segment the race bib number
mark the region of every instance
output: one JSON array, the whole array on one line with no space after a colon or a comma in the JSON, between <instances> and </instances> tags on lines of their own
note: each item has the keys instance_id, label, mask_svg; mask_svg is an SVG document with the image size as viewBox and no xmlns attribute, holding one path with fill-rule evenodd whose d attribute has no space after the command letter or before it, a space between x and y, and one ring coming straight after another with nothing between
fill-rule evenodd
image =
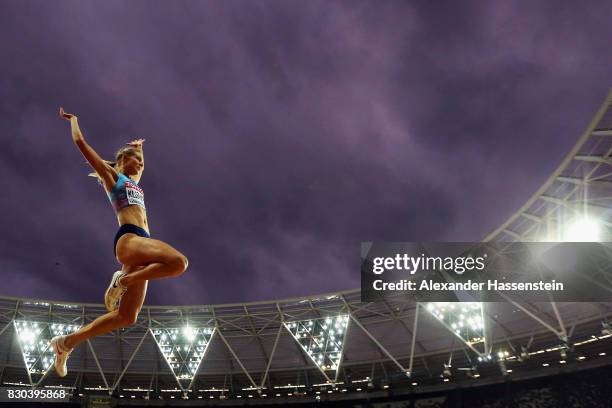
<instances>
[{"instance_id":1,"label":"race bib number","mask_svg":"<svg viewBox=\"0 0 612 408\"><path fill-rule=\"evenodd\" d=\"M137 185L126 181L125 184L126 194L129 205L138 205L145 208L144 198L144 194L142 189Z\"/></svg>"}]
</instances>

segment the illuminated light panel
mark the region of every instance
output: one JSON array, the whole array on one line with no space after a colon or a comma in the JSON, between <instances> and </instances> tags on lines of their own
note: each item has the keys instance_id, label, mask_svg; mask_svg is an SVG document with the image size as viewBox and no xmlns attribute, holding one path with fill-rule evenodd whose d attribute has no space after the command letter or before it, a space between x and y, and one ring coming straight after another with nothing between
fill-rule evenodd
<instances>
[{"instance_id":1,"label":"illuminated light panel","mask_svg":"<svg viewBox=\"0 0 612 408\"><path fill-rule=\"evenodd\" d=\"M197 372L202 361L214 332L214 328L208 328L188 326L184 326L179 328L159 328L151 329L152 334L159 349L176 379L182 385L188 385L192 380Z\"/></svg>"},{"instance_id":2,"label":"illuminated light panel","mask_svg":"<svg viewBox=\"0 0 612 408\"><path fill-rule=\"evenodd\" d=\"M54 358L54 353L50 345L50 340L54 337L60 335L66 335L78 330L80 326L69 324L40 322L21 320L14 320L13 322L24 361L30 376L35 375L44 375L47 370L53 366Z\"/></svg>"},{"instance_id":3,"label":"illuminated light panel","mask_svg":"<svg viewBox=\"0 0 612 408\"><path fill-rule=\"evenodd\" d=\"M464 302L460 303L448 302L430 302L425 305L426 310L454 334L466 343L473 346L480 345L484 347L484 328L483 307L481 302Z\"/></svg>"},{"instance_id":4,"label":"illuminated light panel","mask_svg":"<svg viewBox=\"0 0 612 408\"><path fill-rule=\"evenodd\" d=\"M335 379L340 365L344 344L345 335L348 325L349 315L340 315L338 316L305 320L300 321L286 322L284 324L287 329L315 364L324 372L331 374L330 378Z\"/></svg>"},{"instance_id":5,"label":"illuminated light panel","mask_svg":"<svg viewBox=\"0 0 612 408\"><path fill-rule=\"evenodd\" d=\"M594 219L588 217L584 217L575 220L572 224L568 226L566 230L564 231L563 240L567 242L597 242L601 240L600 224Z\"/></svg>"}]
</instances>

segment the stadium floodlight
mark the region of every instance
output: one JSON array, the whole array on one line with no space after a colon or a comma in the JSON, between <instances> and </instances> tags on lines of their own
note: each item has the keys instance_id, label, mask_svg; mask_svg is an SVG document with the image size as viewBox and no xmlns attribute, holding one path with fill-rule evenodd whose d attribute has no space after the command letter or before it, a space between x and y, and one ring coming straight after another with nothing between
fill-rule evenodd
<instances>
[{"instance_id":1,"label":"stadium floodlight","mask_svg":"<svg viewBox=\"0 0 612 408\"><path fill-rule=\"evenodd\" d=\"M488 355L478 356L478 361L481 362L490 362L492 360L492 356L490 354Z\"/></svg>"},{"instance_id":2,"label":"stadium floodlight","mask_svg":"<svg viewBox=\"0 0 612 408\"><path fill-rule=\"evenodd\" d=\"M563 240L567 242L598 242L601 238L600 223L595 219L588 217L581 217L574 220L564 231Z\"/></svg>"},{"instance_id":3,"label":"stadium floodlight","mask_svg":"<svg viewBox=\"0 0 612 408\"><path fill-rule=\"evenodd\" d=\"M179 328L175 327L171 328L159 328L151 329L151 332L158 347L178 383L182 387L188 387L192 382L200 366L214 332L214 328L202 327L195 327L187 325Z\"/></svg>"},{"instance_id":4,"label":"stadium floodlight","mask_svg":"<svg viewBox=\"0 0 612 408\"><path fill-rule=\"evenodd\" d=\"M339 315L327 317L297 321L285 322L284 325L293 337L320 370L327 376L327 372L331 374L330 378L336 379L343 354L344 342L349 320L349 315Z\"/></svg>"},{"instance_id":5,"label":"stadium floodlight","mask_svg":"<svg viewBox=\"0 0 612 408\"><path fill-rule=\"evenodd\" d=\"M483 306L481 302L464 302L460 303L448 302L430 302L425 305L425 309L455 335L468 345L472 346L479 345L484 346L485 337L484 332Z\"/></svg>"},{"instance_id":6,"label":"stadium floodlight","mask_svg":"<svg viewBox=\"0 0 612 408\"><path fill-rule=\"evenodd\" d=\"M34 375L43 375L52 367L54 359L54 354L50 344L51 338L60 335L66 335L78 330L79 326L71 324L40 322L23 320L14 320L13 323L17 334L17 338L30 379Z\"/></svg>"}]
</instances>

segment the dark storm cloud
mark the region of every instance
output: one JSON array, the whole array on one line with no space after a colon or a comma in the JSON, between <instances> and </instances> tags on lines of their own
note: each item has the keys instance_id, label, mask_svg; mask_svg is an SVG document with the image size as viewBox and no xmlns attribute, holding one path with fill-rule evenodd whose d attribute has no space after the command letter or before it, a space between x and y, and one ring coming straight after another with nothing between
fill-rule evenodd
<instances>
[{"instance_id":1,"label":"dark storm cloud","mask_svg":"<svg viewBox=\"0 0 612 408\"><path fill-rule=\"evenodd\" d=\"M176 304L235 302L314 294L357 287L359 242L366 240L479 240L516 210L551 173L592 117L610 87L610 7L604 0L586 7L570 2L195 2L8 2L3 3L0 82L2 223L4 233L0 249L4 295L99 302L115 265L111 244L117 225L100 185L86 175L89 169L70 140L68 125L56 116L59 105L77 113L87 140L106 158L131 138L145 137L146 171L141 184L145 190L152 234L182 250L190 259L190 270L179 279L151 283L147 303Z\"/></svg>"}]
</instances>

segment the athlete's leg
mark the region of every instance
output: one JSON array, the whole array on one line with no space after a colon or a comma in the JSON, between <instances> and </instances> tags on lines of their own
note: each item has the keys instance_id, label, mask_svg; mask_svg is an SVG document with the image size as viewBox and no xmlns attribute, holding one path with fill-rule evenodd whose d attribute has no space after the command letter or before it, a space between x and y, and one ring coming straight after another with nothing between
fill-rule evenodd
<instances>
[{"instance_id":1,"label":"athlete's leg","mask_svg":"<svg viewBox=\"0 0 612 408\"><path fill-rule=\"evenodd\" d=\"M120 284L124 286L128 287L137 283L153 279L157 279L181 275L186 270L188 263L187 258L182 254L171 246L161 241L154 239L141 237L134 234L129 233L124 235L118 240L116 248L117 258L123 265L147 265L140 269L121 278Z\"/></svg>"},{"instance_id":2,"label":"athlete's leg","mask_svg":"<svg viewBox=\"0 0 612 408\"><path fill-rule=\"evenodd\" d=\"M147 287L147 281L142 281L131 285L123 296L118 310L106 314L99 317L92 322L77 331L66 336L64 341L64 345L69 348L73 348L83 341L89 338L109 332L115 329L129 326L135 323L144 301ZM134 273L131 266L124 269L128 273Z\"/></svg>"}]
</instances>

